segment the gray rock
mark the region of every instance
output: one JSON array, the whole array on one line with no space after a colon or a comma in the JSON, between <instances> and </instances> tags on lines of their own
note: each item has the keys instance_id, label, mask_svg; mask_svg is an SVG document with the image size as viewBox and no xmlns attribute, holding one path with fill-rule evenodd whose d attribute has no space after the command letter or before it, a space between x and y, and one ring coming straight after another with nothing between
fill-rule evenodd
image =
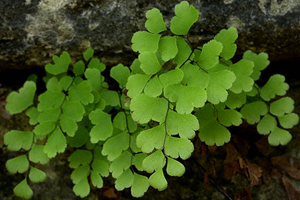
<instances>
[{"instance_id":1,"label":"gray rock","mask_svg":"<svg viewBox=\"0 0 300 200\"><path fill-rule=\"evenodd\" d=\"M134 0L15 0L0 0L0 72L6 69L21 69L35 67L40 67L51 61L51 57L64 51L68 51L73 58L78 58L87 47L92 47L105 63L111 65L119 63L130 64L136 54L131 51L131 38L134 32L144 28L145 16L146 11L154 7L160 9L167 25L174 14L174 6L180 2L179 0L170 0L166 1L152 0L139 1ZM191 40L197 44L202 44L215 36L221 29L233 26L238 27L239 37L237 41L239 55L248 49L258 52L264 51L270 55L270 60L297 59L300 52L299 26L300 12L300 0L246 0L242 2L235 0L225 0L221 1L211 0L194 0L189 2L195 6L200 12L199 20L192 28L190 35Z\"/></svg>"}]
</instances>

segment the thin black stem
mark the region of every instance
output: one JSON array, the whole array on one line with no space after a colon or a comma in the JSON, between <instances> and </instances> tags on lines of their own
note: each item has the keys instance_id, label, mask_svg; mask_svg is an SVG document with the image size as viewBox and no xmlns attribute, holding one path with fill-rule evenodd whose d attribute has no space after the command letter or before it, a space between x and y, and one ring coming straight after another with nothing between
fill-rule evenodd
<instances>
[{"instance_id":1,"label":"thin black stem","mask_svg":"<svg viewBox=\"0 0 300 200\"><path fill-rule=\"evenodd\" d=\"M209 180L210 184L211 184L225 197L229 200L233 200L233 198L231 198L217 181L212 177L210 177ZM199 162L194 161L200 168L203 174L205 174L206 170Z\"/></svg>"}]
</instances>

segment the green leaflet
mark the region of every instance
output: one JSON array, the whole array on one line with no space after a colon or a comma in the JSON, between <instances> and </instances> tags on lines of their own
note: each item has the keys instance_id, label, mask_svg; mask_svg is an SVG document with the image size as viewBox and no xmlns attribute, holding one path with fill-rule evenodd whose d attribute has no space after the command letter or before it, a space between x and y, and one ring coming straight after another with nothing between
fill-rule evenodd
<instances>
[{"instance_id":1,"label":"green leaflet","mask_svg":"<svg viewBox=\"0 0 300 200\"><path fill-rule=\"evenodd\" d=\"M130 75L130 70L128 68L121 64L119 64L111 68L110 72L110 76L113 78L119 83L120 87L124 88L126 86L127 80Z\"/></svg>"},{"instance_id":2,"label":"green leaflet","mask_svg":"<svg viewBox=\"0 0 300 200\"><path fill-rule=\"evenodd\" d=\"M175 84L179 84L182 80L184 76L184 75L183 71L184 70L176 68L178 69L171 70L165 73L160 75L159 78L160 81L164 88L165 87L168 85Z\"/></svg>"},{"instance_id":3,"label":"green leaflet","mask_svg":"<svg viewBox=\"0 0 300 200\"><path fill-rule=\"evenodd\" d=\"M202 108L195 114L197 117L200 123L199 137L201 141L205 142L207 145L211 146L215 145L220 146L225 145L223 144L230 141L231 135L227 128L218 123L214 108L212 104L207 104Z\"/></svg>"},{"instance_id":4,"label":"green leaflet","mask_svg":"<svg viewBox=\"0 0 300 200\"><path fill-rule=\"evenodd\" d=\"M85 60L86 61L88 61L92 56L93 58L94 52L94 50L92 48L88 48L83 54L83 56Z\"/></svg>"},{"instance_id":5,"label":"green leaflet","mask_svg":"<svg viewBox=\"0 0 300 200\"><path fill-rule=\"evenodd\" d=\"M85 165L89 164L92 160L92 155L91 151L86 150L82 150L78 149L68 158L70 168L77 168L81 165Z\"/></svg>"},{"instance_id":6,"label":"green leaflet","mask_svg":"<svg viewBox=\"0 0 300 200\"><path fill-rule=\"evenodd\" d=\"M96 147L94 150L94 159L91 166L92 166L93 171L99 174L103 177L107 177L109 174L109 164L110 164L108 160L101 154L102 148L100 147Z\"/></svg>"},{"instance_id":7,"label":"green leaflet","mask_svg":"<svg viewBox=\"0 0 300 200\"><path fill-rule=\"evenodd\" d=\"M132 98L133 98L138 95L143 91L145 86L149 80L151 76L150 75L134 74L136 75L131 75L128 79L128 81L126 85L126 87L128 90L128 91L127 95Z\"/></svg>"},{"instance_id":8,"label":"green leaflet","mask_svg":"<svg viewBox=\"0 0 300 200\"><path fill-rule=\"evenodd\" d=\"M89 173L90 173L90 169L89 165L83 165L81 166L80 166L74 169L71 175L72 182L75 184L77 184L82 180L88 177Z\"/></svg>"},{"instance_id":9,"label":"green leaflet","mask_svg":"<svg viewBox=\"0 0 300 200\"><path fill-rule=\"evenodd\" d=\"M115 183L115 188L119 191L124 190L122 189L128 188L133 185L134 176L131 170L132 169L128 169L124 171L117 179Z\"/></svg>"},{"instance_id":10,"label":"green leaflet","mask_svg":"<svg viewBox=\"0 0 300 200\"><path fill-rule=\"evenodd\" d=\"M35 93L36 89L36 85L35 82L31 81L26 81L23 86L24 87L20 88L19 92L12 92L8 95L6 99L7 103L5 107L5 109L11 113L12 114L20 113L21 112L33 104L33 100Z\"/></svg>"},{"instance_id":11,"label":"green leaflet","mask_svg":"<svg viewBox=\"0 0 300 200\"><path fill-rule=\"evenodd\" d=\"M209 73L209 77L210 77L209 83L206 89L207 95L207 100L212 103L215 104L217 104L221 102L225 102L227 99L228 94L227 90L232 87L232 85L236 79L236 78L233 72L230 71L225 69L220 71Z\"/></svg>"},{"instance_id":12,"label":"green leaflet","mask_svg":"<svg viewBox=\"0 0 300 200\"><path fill-rule=\"evenodd\" d=\"M131 134L130 141L130 146L131 150L135 153L137 153L141 152L141 149L137 146L136 141L136 139L139 133L138 131L141 131L139 130L136 132L132 135Z\"/></svg>"},{"instance_id":13,"label":"green leaflet","mask_svg":"<svg viewBox=\"0 0 300 200\"><path fill-rule=\"evenodd\" d=\"M246 102L247 98L246 94L244 93L242 93L236 94L230 91L228 91L228 96L226 101L224 102L230 109L234 109L242 107Z\"/></svg>"},{"instance_id":14,"label":"green leaflet","mask_svg":"<svg viewBox=\"0 0 300 200\"><path fill-rule=\"evenodd\" d=\"M130 106L131 111L132 109L132 116L133 120L141 124L148 123L151 119L158 122L163 122L166 116L167 111L168 107L168 103L166 99L160 98L148 97L150 96L143 94L141 94L132 99Z\"/></svg>"},{"instance_id":15,"label":"green leaflet","mask_svg":"<svg viewBox=\"0 0 300 200\"><path fill-rule=\"evenodd\" d=\"M111 116L108 114L99 109L98 109L93 111L89 114L89 118L91 121L95 126L91 129L90 133L89 133L91 138L90 138L92 143L96 143L99 141L104 141L113 134L113 126L111 120Z\"/></svg>"},{"instance_id":16,"label":"green leaflet","mask_svg":"<svg viewBox=\"0 0 300 200\"><path fill-rule=\"evenodd\" d=\"M52 58L55 64L50 64L50 63L45 66L46 71L51 74L56 75L67 72L69 65L71 61L71 59L68 53L64 51L59 57L55 55Z\"/></svg>"},{"instance_id":17,"label":"green leaflet","mask_svg":"<svg viewBox=\"0 0 300 200\"><path fill-rule=\"evenodd\" d=\"M73 72L75 76L79 76L84 74L85 69L85 65L83 61L81 60L77 62L73 65Z\"/></svg>"},{"instance_id":18,"label":"green leaflet","mask_svg":"<svg viewBox=\"0 0 300 200\"><path fill-rule=\"evenodd\" d=\"M186 138L179 138L168 136L166 137L165 148L165 154L175 159L180 157L181 159L185 160L189 158L194 150L194 147L192 142Z\"/></svg>"},{"instance_id":19,"label":"green leaflet","mask_svg":"<svg viewBox=\"0 0 300 200\"><path fill-rule=\"evenodd\" d=\"M138 198L138 197L142 197L147 190L148 190L149 186L149 181L147 177L142 175L140 175L136 173L134 173L133 184L132 182L131 191L132 196Z\"/></svg>"},{"instance_id":20,"label":"green leaflet","mask_svg":"<svg viewBox=\"0 0 300 200\"><path fill-rule=\"evenodd\" d=\"M82 81L82 82L76 85L71 86L69 90L69 97L71 101L79 101L84 105L86 105L93 102L94 98L93 94L90 92L92 92L92 88L89 83L88 81Z\"/></svg>"},{"instance_id":21,"label":"green leaflet","mask_svg":"<svg viewBox=\"0 0 300 200\"><path fill-rule=\"evenodd\" d=\"M147 21L145 22L145 26L149 32L154 33L156 34L166 30L166 27L164 23L162 14L161 13L157 8L153 8L153 9L147 11L146 14Z\"/></svg>"},{"instance_id":22,"label":"green leaflet","mask_svg":"<svg viewBox=\"0 0 300 200\"><path fill-rule=\"evenodd\" d=\"M104 91L100 93L100 97L105 101L106 105L116 106L120 106L120 102L119 95L116 91L106 90L102 90Z\"/></svg>"},{"instance_id":23,"label":"green leaflet","mask_svg":"<svg viewBox=\"0 0 300 200\"><path fill-rule=\"evenodd\" d=\"M37 120L40 124L41 123L49 121L57 121L59 117L60 113L61 115L61 110L58 106L57 108L53 108L47 109L40 113L38 117L37 116Z\"/></svg>"},{"instance_id":24,"label":"green leaflet","mask_svg":"<svg viewBox=\"0 0 300 200\"><path fill-rule=\"evenodd\" d=\"M93 163L92 164L93 171L98 174L104 177L107 177L109 174L109 166L108 162L106 162L100 159L94 159Z\"/></svg>"},{"instance_id":25,"label":"green leaflet","mask_svg":"<svg viewBox=\"0 0 300 200\"><path fill-rule=\"evenodd\" d=\"M272 116L268 114L266 114L260 121L257 126L257 129L258 133L263 134L261 135L266 135L270 133L270 132L274 130L277 125L276 119Z\"/></svg>"},{"instance_id":26,"label":"green leaflet","mask_svg":"<svg viewBox=\"0 0 300 200\"><path fill-rule=\"evenodd\" d=\"M180 177L181 176L185 173L185 169L184 165L179 162L176 160L172 158L168 157L167 160L167 166L166 170L169 175L172 176L176 176Z\"/></svg>"},{"instance_id":27,"label":"green leaflet","mask_svg":"<svg viewBox=\"0 0 300 200\"><path fill-rule=\"evenodd\" d=\"M7 145L8 150L13 151L18 151L22 148L26 150L29 150L31 147L33 140L33 133L30 131L21 131L14 130L7 132L4 136L4 144Z\"/></svg>"},{"instance_id":28,"label":"green leaflet","mask_svg":"<svg viewBox=\"0 0 300 200\"><path fill-rule=\"evenodd\" d=\"M87 176L89 175L90 171L90 169L88 165L84 165L77 168L72 172L71 177L72 180L75 185L74 184L73 190L76 195L81 197L82 198L87 196L90 192L90 186L88 182Z\"/></svg>"},{"instance_id":29,"label":"green leaflet","mask_svg":"<svg viewBox=\"0 0 300 200\"><path fill-rule=\"evenodd\" d=\"M253 124L259 122L260 120L260 116L261 116L265 115L268 111L268 108L266 104L262 101L254 101L256 102L249 103L244 105L240 111L243 116L244 120L245 118L249 124Z\"/></svg>"},{"instance_id":30,"label":"green leaflet","mask_svg":"<svg viewBox=\"0 0 300 200\"><path fill-rule=\"evenodd\" d=\"M291 128L297 124L299 123L299 116L297 114L293 113L291 113L281 116L278 117L278 118L280 125L284 128Z\"/></svg>"},{"instance_id":31,"label":"green leaflet","mask_svg":"<svg viewBox=\"0 0 300 200\"><path fill-rule=\"evenodd\" d=\"M161 68L161 67L160 63L156 54L156 52L151 52L151 51L149 52L145 52L140 54L138 58L141 64L140 67L145 73L145 74L149 74L151 75L157 73Z\"/></svg>"},{"instance_id":32,"label":"green leaflet","mask_svg":"<svg viewBox=\"0 0 300 200\"><path fill-rule=\"evenodd\" d=\"M57 92L49 90L48 90L42 94L38 96L39 103L37 107L38 111L41 111L46 110L52 108L57 108L61 106L65 98L65 94L62 92Z\"/></svg>"},{"instance_id":33,"label":"green leaflet","mask_svg":"<svg viewBox=\"0 0 300 200\"><path fill-rule=\"evenodd\" d=\"M80 123L80 122L77 124L78 128L74 135L75 136L69 137L71 136L67 137L67 141L69 145L70 144L71 147L80 147L86 143L88 141L89 137L88 131L85 126L85 124L84 122Z\"/></svg>"},{"instance_id":34,"label":"green leaflet","mask_svg":"<svg viewBox=\"0 0 300 200\"><path fill-rule=\"evenodd\" d=\"M189 63L187 63L181 68L184 73L184 76L182 82L183 84L187 84L189 86L198 86L203 88L207 88L210 79L209 74L200 69L197 65L193 65Z\"/></svg>"},{"instance_id":35,"label":"green leaflet","mask_svg":"<svg viewBox=\"0 0 300 200\"><path fill-rule=\"evenodd\" d=\"M177 45L177 41L176 37L168 36L166 36L161 38L159 43L159 47L158 51L161 52L162 55L161 56L163 61L167 61L174 58L177 55L178 51Z\"/></svg>"},{"instance_id":36,"label":"green leaflet","mask_svg":"<svg viewBox=\"0 0 300 200\"><path fill-rule=\"evenodd\" d=\"M223 46L222 45L221 43L215 40L211 40L211 41L203 45L202 51L199 58L198 62L201 68L203 68L206 70L210 69L216 66L219 62L219 56L222 51Z\"/></svg>"},{"instance_id":37,"label":"green leaflet","mask_svg":"<svg viewBox=\"0 0 300 200\"><path fill-rule=\"evenodd\" d=\"M33 192L29 186L27 182L26 178L18 184L13 190L15 195L19 197L27 199L31 199L33 195Z\"/></svg>"},{"instance_id":38,"label":"green leaflet","mask_svg":"<svg viewBox=\"0 0 300 200\"><path fill-rule=\"evenodd\" d=\"M29 124L32 125L36 125L38 123L37 119L40 114L40 113L37 109L36 107L31 107L27 109L26 114L30 119Z\"/></svg>"},{"instance_id":39,"label":"green leaflet","mask_svg":"<svg viewBox=\"0 0 300 200\"><path fill-rule=\"evenodd\" d=\"M97 173L93 171L91 171L91 176L90 174L91 181L94 187L101 188L103 187L103 180L101 176Z\"/></svg>"},{"instance_id":40,"label":"green leaflet","mask_svg":"<svg viewBox=\"0 0 300 200\"><path fill-rule=\"evenodd\" d=\"M232 125L236 126L240 126L238 125L242 124L242 114L235 110L227 109L223 109L225 110L219 110L218 113L218 119L221 124L228 127Z\"/></svg>"},{"instance_id":41,"label":"green leaflet","mask_svg":"<svg viewBox=\"0 0 300 200\"><path fill-rule=\"evenodd\" d=\"M68 136L73 137L75 134L78 128L78 126L76 122L71 118L64 114L63 113L60 117L60 125L63 132L67 133Z\"/></svg>"},{"instance_id":42,"label":"green leaflet","mask_svg":"<svg viewBox=\"0 0 300 200\"><path fill-rule=\"evenodd\" d=\"M200 130L199 135L200 139L206 143L206 145L212 146L214 145L221 146L230 141L231 135L229 131L223 126L218 123L217 121L213 120L212 120L205 124L200 123Z\"/></svg>"},{"instance_id":43,"label":"green leaflet","mask_svg":"<svg viewBox=\"0 0 300 200\"><path fill-rule=\"evenodd\" d=\"M44 148L44 152L46 153L49 158L51 158L55 157L57 153L61 153L64 152L67 146L66 139L62 132L61 131L57 126L55 129L49 137L46 143Z\"/></svg>"},{"instance_id":44,"label":"green leaflet","mask_svg":"<svg viewBox=\"0 0 300 200\"><path fill-rule=\"evenodd\" d=\"M113 126L116 128L120 129L121 131L125 131L125 130L127 127L126 116L124 112L120 112L114 117L113 122Z\"/></svg>"},{"instance_id":45,"label":"green leaflet","mask_svg":"<svg viewBox=\"0 0 300 200\"><path fill-rule=\"evenodd\" d=\"M149 177L149 182L152 187L159 190L160 191L164 190L166 189L168 184L166 179L165 178L162 168L161 168L157 170Z\"/></svg>"},{"instance_id":46,"label":"green leaflet","mask_svg":"<svg viewBox=\"0 0 300 200\"><path fill-rule=\"evenodd\" d=\"M73 77L69 76L63 76L59 81L60 86L61 86L64 91L67 91L70 86L73 82L74 78L73 80Z\"/></svg>"},{"instance_id":47,"label":"green leaflet","mask_svg":"<svg viewBox=\"0 0 300 200\"><path fill-rule=\"evenodd\" d=\"M142 165L143 165L143 161L148 155L145 153L137 153L139 154L135 154L133 158L132 163L139 171L144 171L144 169Z\"/></svg>"},{"instance_id":48,"label":"green leaflet","mask_svg":"<svg viewBox=\"0 0 300 200\"><path fill-rule=\"evenodd\" d=\"M92 89L96 91L100 91L102 88L101 81L102 83L102 78L99 70L95 68L90 68L86 69L86 70L84 74L87 79L88 82ZM89 91L89 88L88 89Z\"/></svg>"},{"instance_id":49,"label":"green leaflet","mask_svg":"<svg viewBox=\"0 0 300 200\"><path fill-rule=\"evenodd\" d=\"M85 112L85 110L81 103L80 103L77 101L65 101L62 107L62 110L65 115L71 118L75 121L77 122L81 121Z\"/></svg>"},{"instance_id":50,"label":"green leaflet","mask_svg":"<svg viewBox=\"0 0 300 200\"><path fill-rule=\"evenodd\" d=\"M81 197L82 198L83 198L89 195L90 191L90 186L87 178L85 178L83 179L76 184L74 185L73 190L76 195Z\"/></svg>"},{"instance_id":51,"label":"green leaflet","mask_svg":"<svg viewBox=\"0 0 300 200\"><path fill-rule=\"evenodd\" d=\"M184 86L180 84L174 84L170 85L167 85L165 88L164 95L172 102L176 102L176 111L181 114L189 114L193 111L195 107L197 108L202 107L205 103L207 99L206 93L204 89L200 87Z\"/></svg>"},{"instance_id":52,"label":"green leaflet","mask_svg":"<svg viewBox=\"0 0 300 200\"><path fill-rule=\"evenodd\" d=\"M157 96L161 95L163 87L160 81L157 76L156 76L152 78L146 85L144 89L144 93L149 96L154 97L159 97Z\"/></svg>"},{"instance_id":53,"label":"green leaflet","mask_svg":"<svg viewBox=\"0 0 300 200\"><path fill-rule=\"evenodd\" d=\"M291 113L294 109L294 100L292 98L288 97L284 97L280 99L275 101L270 104L270 113L277 116L283 116L285 114Z\"/></svg>"},{"instance_id":54,"label":"green leaflet","mask_svg":"<svg viewBox=\"0 0 300 200\"><path fill-rule=\"evenodd\" d=\"M102 64L98 58L94 58L92 59L91 59L88 65L88 68L100 70L98 71L103 72L106 68L106 67L103 63Z\"/></svg>"},{"instance_id":55,"label":"green leaflet","mask_svg":"<svg viewBox=\"0 0 300 200\"><path fill-rule=\"evenodd\" d=\"M192 25L198 20L199 14L198 10L195 9L191 4L191 7L187 1L182 1L181 3L176 5L175 8L175 14L177 15L172 18L170 24L171 22L170 28L172 32L173 33L177 35L187 35L188 32Z\"/></svg>"},{"instance_id":56,"label":"green leaflet","mask_svg":"<svg viewBox=\"0 0 300 200\"><path fill-rule=\"evenodd\" d=\"M44 182L47 176L46 177L46 173L34 167L31 167L29 174L29 179L34 183Z\"/></svg>"},{"instance_id":57,"label":"green leaflet","mask_svg":"<svg viewBox=\"0 0 300 200\"><path fill-rule=\"evenodd\" d=\"M132 63L130 67L132 74L144 74L143 70L141 70L140 65L141 64L139 60L136 58Z\"/></svg>"},{"instance_id":58,"label":"green leaflet","mask_svg":"<svg viewBox=\"0 0 300 200\"><path fill-rule=\"evenodd\" d=\"M121 155L122 151L128 149L129 145L129 135L127 132L123 132L119 134L110 138L104 143L102 153L105 157L106 156L109 161L113 161L114 160Z\"/></svg>"},{"instance_id":59,"label":"green leaflet","mask_svg":"<svg viewBox=\"0 0 300 200\"><path fill-rule=\"evenodd\" d=\"M287 131L277 127L276 126L269 136L268 139L269 144L273 146L284 145L286 145L292 138L291 134Z\"/></svg>"},{"instance_id":60,"label":"green leaflet","mask_svg":"<svg viewBox=\"0 0 300 200\"><path fill-rule=\"evenodd\" d=\"M167 119L166 122L167 133L170 135L175 135L180 134L178 135L182 138L186 138L190 139L194 137L195 135L195 131L199 129L199 124L198 120L194 115L190 114L180 114L170 110L168 113Z\"/></svg>"},{"instance_id":61,"label":"green leaflet","mask_svg":"<svg viewBox=\"0 0 300 200\"><path fill-rule=\"evenodd\" d=\"M254 63L253 62L248 60L243 59L229 67L231 71L232 70L234 73L236 77L236 79L233 83L232 88L231 86L230 90L235 93L240 93L243 91L247 92L251 91L254 83L253 79L250 76L253 72Z\"/></svg>"},{"instance_id":62,"label":"green leaflet","mask_svg":"<svg viewBox=\"0 0 300 200\"><path fill-rule=\"evenodd\" d=\"M151 173L160 169L164 167L166 163L166 159L164 155L161 150L158 150L156 151L145 158L142 163L143 168L146 172Z\"/></svg>"},{"instance_id":63,"label":"green leaflet","mask_svg":"<svg viewBox=\"0 0 300 200\"><path fill-rule=\"evenodd\" d=\"M243 58L254 62L254 66L252 76L251 74L251 78L255 81L259 79L261 74L261 71L265 69L269 64L270 63L268 59L268 54L262 52L262 53L257 54L249 50L248 50L244 53Z\"/></svg>"},{"instance_id":64,"label":"green leaflet","mask_svg":"<svg viewBox=\"0 0 300 200\"><path fill-rule=\"evenodd\" d=\"M29 153L29 159L30 161L35 163L39 163L43 165L47 164L50 160L46 153L44 151L44 146L35 144L32 148Z\"/></svg>"},{"instance_id":65,"label":"green leaflet","mask_svg":"<svg viewBox=\"0 0 300 200\"><path fill-rule=\"evenodd\" d=\"M131 160L132 156L130 152L128 151L124 151L122 154L111 163L109 170L112 174L113 177L116 178L122 174L125 170L129 169L129 168L131 165Z\"/></svg>"},{"instance_id":66,"label":"green leaflet","mask_svg":"<svg viewBox=\"0 0 300 200\"><path fill-rule=\"evenodd\" d=\"M33 131L37 136L41 136L43 138L54 130L56 126L56 121L50 120L52 121L46 121L41 123L34 127Z\"/></svg>"},{"instance_id":67,"label":"green leaflet","mask_svg":"<svg viewBox=\"0 0 300 200\"><path fill-rule=\"evenodd\" d=\"M135 33L134 34L131 41L132 43L132 50L136 52L142 53L149 52L155 52L158 50L159 42L161 36L157 34L153 34L145 31L139 31Z\"/></svg>"},{"instance_id":68,"label":"green leaflet","mask_svg":"<svg viewBox=\"0 0 300 200\"><path fill-rule=\"evenodd\" d=\"M47 81L46 86L47 90L49 90L55 92L61 92L62 90L62 88L59 81L58 81L57 77L52 77Z\"/></svg>"},{"instance_id":69,"label":"green leaflet","mask_svg":"<svg viewBox=\"0 0 300 200\"><path fill-rule=\"evenodd\" d=\"M153 151L153 149L160 149L163 147L165 135L165 129L164 125L160 125L140 132L138 136L137 135L136 143L139 148L141 148L142 151L146 153L149 153Z\"/></svg>"},{"instance_id":70,"label":"green leaflet","mask_svg":"<svg viewBox=\"0 0 300 200\"><path fill-rule=\"evenodd\" d=\"M223 48L221 54L220 52L220 56L227 60L231 59L234 55L236 51L237 47L238 46L234 43L235 41L238 37L237 29L234 27L230 27L230 28L226 30L224 29L219 32L214 38L217 41L222 43Z\"/></svg>"},{"instance_id":71,"label":"green leaflet","mask_svg":"<svg viewBox=\"0 0 300 200\"><path fill-rule=\"evenodd\" d=\"M14 158L10 159L6 162L6 167L9 172L13 174L17 173L23 173L27 171L29 167L29 162L26 156L27 155L22 155Z\"/></svg>"},{"instance_id":72,"label":"green leaflet","mask_svg":"<svg viewBox=\"0 0 300 200\"><path fill-rule=\"evenodd\" d=\"M181 66L190 56L192 52L191 48L185 40L181 37L177 37L177 44L178 52L174 59L173 60L176 64L177 62L177 66Z\"/></svg>"},{"instance_id":73,"label":"green leaflet","mask_svg":"<svg viewBox=\"0 0 300 200\"><path fill-rule=\"evenodd\" d=\"M271 76L266 84L261 88L260 93L261 98L265 100L265 101L269 101L275 97L275 95L277 95L281 96L285 95L287 90L289 89L289 85L288 84L283 81L285 81L285 77L281 75L277 74L272 76Z\"/></svg>"}]
</instances>

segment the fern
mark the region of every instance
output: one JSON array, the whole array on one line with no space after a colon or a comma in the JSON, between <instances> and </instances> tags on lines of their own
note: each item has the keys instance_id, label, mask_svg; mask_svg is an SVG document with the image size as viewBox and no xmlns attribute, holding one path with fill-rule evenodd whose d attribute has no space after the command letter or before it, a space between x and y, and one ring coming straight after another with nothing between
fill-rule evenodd
<instances>
[{"instance_id":1,"label":"fern","mask_svg":"<svg viewBox=\"0 0 300 200\"><path fill-rule=\"evenodd\" d=\"M170 27L166 27L161 12L155 8L146 13L147 20L145 25L148 31L137 31L132 38L132 49L139 54L130 67L119 64L110 69L110 75L118 84L118 88L109 87L102 73L107 68L100 60L94 57L94 51L90 49L83 53L83 58L70 67L71 59L67 52L53 58L54 64L47 64L45 68L47 75L44 79L47 90L38 96L38 102L35 106L33 101L37 85L32 81L26 81L18 93L14 92L8 95L6 109L14 115L25 110L30 124L34 127L32 131L20 131L12 130L5 134L4 141L10 151L18 151L22 148L28 152L7 161L6 166L10 173L25 173L25 178L15 187L14 192L17 196L29 199L33 196L29 181L33 183L42 182L46 179L46 174L38 168L38 164L45 165L59 153L63 153L69 145L75 150L68 159L69 167L73 169L71 176L74 185L73 189L76 195L84 197L89 195L91 187L103 188L103 179L111 174L115 180L116 190L130 189L133 197L142 197L150 185L160 191L167 188L167 176L183 176L185 168L181 161L189 158L194 150L192 139L196 136L208 145L220 146L230 141L231 134L227 127L238 126L245 120L250 124L257 124L258 134L268 135L268 140L271 145L286 145L291 139L291 134L285 129L290 129L299 122L299 116L293 113L294 101L288 97L277 98L285 95L289 87L282 75L273 75L262 88L255 83L259 79L261 71L269 65L267 53L256 54L246 50L242 59L234 64L231 60L237 49L235 42L238 36L236 28L232 27L219 33L216 37L201 47L193 48L188 38L188 31L198 19L198 11L187 2L183 1L175 7L175 16L171 19Z\"/></svg>"}]
</instances>

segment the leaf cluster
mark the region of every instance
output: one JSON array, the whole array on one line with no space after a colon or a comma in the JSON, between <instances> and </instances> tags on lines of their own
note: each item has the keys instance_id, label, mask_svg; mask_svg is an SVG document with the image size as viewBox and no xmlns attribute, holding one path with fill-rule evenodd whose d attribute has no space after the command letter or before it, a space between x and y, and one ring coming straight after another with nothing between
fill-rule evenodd
<instances>
[{"instance_id":1,"label":"leaf cluster","mask_svg":"<svg viewBox=\"0 0 300 200\"><path fill-rule=\"evenodd\" d=\"M233 27L222 30L213 39L202 46L194 48L188 37L189 30L198 19L200 13L189 2L184 1L175 6L175 16L171 19L169 28L166 26L161 12L155 8L146 13L147 20L145 24L147 31L137 31L132 38L132 49L139 54L129 67L119 64L109 69L110 77L105 77L101 74L106 70L106 66L98 59L94 57L94 51L90 49L83 53L83 59L71 64L71 59L67 51L53 58L54 64L47 64L45 68L47 75L44 79L46 86L46 91L38 95L38 103L33 102L37 84L32 81L26 81L23 87L17 92L12 92L7 98L6 109L13 114L25 111L33 127L33 131L24 131L12 130L5 134L4 141L10 151L18 151L23 149L27 152L7 161L6 166L10 173L25 173L27 177L15 187L14 191L17 196L29 199L33 194L28 182L36 183L46 180L46 173L37 168L38 164L46 164L59 153L63 153L68 148L74 148L73 152L68 159L69 167L73 169L71 177L75 194L81 197L88 196L92 187L103 188L103 178L111 175L115 180L115 188L120 191L129 187L133 197L142 197L150 186L160 191L168 188L167 176L183 176L185 168L181 161L189 158L194 150L192 139L196 136L208 145L220 146L230 141L231 135L228 126L238 126L245 120L250 124L257 124L257 129L260 134L267 135L270 145L285 145L291 140L291 134L285 129L290 129L299 122L299 116L293 113L294 101L288 97L278 98L285 95L289 87L282 75L274 74L262 88L255 82L260 79L261 71L269 65L267 53L256 54L250 51L245 52L242 59L235 63L231 61L237 49L235 42L238 36L237 29ZM104 78L112 79L118 84L117 88L110 87Z\"/></svg>"}]
</instances>

